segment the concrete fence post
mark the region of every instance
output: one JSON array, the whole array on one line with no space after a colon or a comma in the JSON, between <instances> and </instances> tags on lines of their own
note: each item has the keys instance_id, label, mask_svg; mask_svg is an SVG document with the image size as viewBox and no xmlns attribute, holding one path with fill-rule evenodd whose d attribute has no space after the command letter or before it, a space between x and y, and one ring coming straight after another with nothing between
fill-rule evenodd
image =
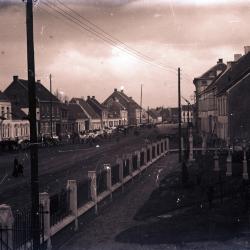
<instances>
[{"instance_id":1,"label":"concrete fence post","mask_svg":"<svg viewBox=\"0 0 250 250\"><path fill-rule=\"evenodd\" d=\"M243 179L248 180L249 177L248 176L247 162L246 153L246 148L244 148L243 151Z\"/></svg>"},{"instance_id":2,"label":"concrete fence post","mask_svg":"<svg viewBox=\"0 0 250 250\"><path fill-rule=\"evenodd\" d=\"M133 174L133 163L132 154L131 153L127 155L129 162L129 175L132 176L133 176L132 172Z\"/></svg>"},{"instance_id":3,"label":"concrete fence post","mask_svg":"<svg viewBox=\"0 0 250 250\"><path fill-rule=\"evenodd\" d=\"M153 143L152 146L152 152L155 154L152 154L152 159L155 160L156 158L157 152L157 148L156 143ZM154 155L154 156L153 157L153 155Z\"/></svg>"},{"instance_id":4,"label":"concrete fence post","mask_svg":"<svg viewBox=\"0 0 250 250\"><path fill-rule=\"evenodd\" d=\"M144 156L144 165L147 166L148 166L147 155L147 148L145 147L143 148Z\"/></svg>"},{"instance_id":5,"label":"concrete fence post","mask_svg":"<svg viewBox=\"0 0 250 250\"><path fill-rule=\"evenodd\" d=\"M118 166L119 164L119 182L123 184L123 159L122 158L118 158L117 161Z\"/></svg>"},{"instance_id":6,"label":"concrete fence post","mask_svg":"<svg viewBox=\"0 0 250 250\"><path fill-rule=\"evenodd\" d=\"M152 144L150 144L149 146L148 144L149 154L149 161L151 164L152 160Z\"/></svg>"},{"instance_id":7,"label":"concrete fence post","mask_svg":"<svg viewBox=\"0 0 250 250\"><path fill-rule=\"evenodd\" d=\"M166 138L167 142L167 152L169 152L170 148L169 138Z\"/></svg>"},{"instance_id":8,"label":"concrete fence post","mask_svg":"<svg viewBox=\"0 0 250 250\"><path fill-rule=\"evenodd\" d=\"M3 205L0 205L0 228L5 229L6 229L1 232L2 243L0 242L3 246L6 245L10 248L7 249L13 249L13 235L12 231L14 222L14 218L12 212L11 207L5 204L1 204ZM2 249L6 249L8 248L4 248Z\"/></svg>"},{"instance_id":9,"label":"concrete fence post","mask_svg":"<svg viewBox=\"0 0 250 250\"><path fill-rule=\"evenodd\" d=\"M76 180L68 180L67 183L67 189L69 192L69 204L72 215L75 217L75 225L74 230L77 231L78 229L78 217L77 200L77 185Z\"/></svg>"},{"instance_id":10,"label":"concrete fence post","mask_svg":"<svg viewBox=\"0 0 250 250\"><path fill-rule=\"evenodd\" d=\"M111 169L111 165L109 164L104 164L104 169L105 169L107 173L106 178L107 176L107 189L110 194L110 198L112 202L112 180Z\"/></svg>"},{"instance_id":11,"label":"concrete fence post","mask_svg":"<svg viewBox=\"0 0 250 250\"><path fill-rule=\"evenodd\" d=\"M226 161L227 171L226 172L226 176L232 176L232 155L231 154L230 149L229 147L228 154Z\"/></svg>"},{"instance_id":12,"label":"concrete fence post","mask_svg":"<svg viewBox=\"0 0 250 250\"><path fill-rule=\"evenodd\" d=\"M163 150L165 154L167 150L166 151L167 147L167 142L165 137L163 140Z\"/></svg>"},{"instance_id":13,"label":"concrete fence post","mask_svg":"<svg viewBox=\"0 0 250 250\"><path fill-rule=\"evenodd\" d=\"M52 249L51 240L50 219L50 198L48 193L46 192L42 192L44 193L39 193L39 201L43 208L43 213L44 231L44 235L47 240L46 243L47 247L45 248L49 250Z\"/></svg>"},{"instance_id":14,"label":"concrete fence post","mask_svg":"<svg viewBox=\"0 0 250 250\"><path fill-rule=\"evenodd\" d=\"M193 154L193 140L192 127L190 127L190 130L189 133L190 131L189 136L189 161L192 161L190 162L194 161Z\"/></svg>"},{"instance_id":15,"label":"concrete fence post","mask_svg":"<svg viewBox=\"0 0 250 250\"><path fill-rule=\"evenodd\" d=\"M163 138L161 141L161 154L164 155L165 153L165 142Z\"/></svg>"},{"instance_id":16,"label":"concrete fence post","mask_svg":"<svg viewBox=\"0 0 250 250\"><path fill-rule=\"evenodd\" d=\"M92 201L95 203L95 214L98 214L97 197L97 184L96 175L96 171L88 171L88 178L90 178L90 192Z\"/></svg>"},{"instance_id":17,"label":"concrete fence post","mask_svg":"<svg viewBox=\"0 0 250 250\"><path fill-rule=\"evenodd\" d=\"M137 168L140 172L141 169L140 164L140 151L136 151L135 153L137 156Z\"/></svg>"},{"instance_id":18,"label":"concrete fence post","mask_svg":"<svg viewBox=\"0 0 250 250\"><path fill-rule=\"evenodd\" d=\"M214 171L218 172L219 170L220 172L219 163L219 158L217 150L215 150L214 161Z\"/></svg>"}]
</instances>

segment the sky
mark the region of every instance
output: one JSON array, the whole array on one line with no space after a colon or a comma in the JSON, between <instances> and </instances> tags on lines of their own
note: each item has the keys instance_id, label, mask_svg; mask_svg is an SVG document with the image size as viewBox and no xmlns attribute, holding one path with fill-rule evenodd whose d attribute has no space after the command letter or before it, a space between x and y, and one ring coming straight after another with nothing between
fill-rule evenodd
<instances>
[{"instance_id":1,"label":"sky","mask_svg":"<svg viewBox=\"0 0 250 250\"><path fill-rule=\"evenodd\" d=\"M224 62L232 61L235 54L244 53L244 46L250 45L250 40L248 26L250 19L250 1L244 0L147 0L49 0L37 0L34 5L34 23L36 76L45 86L49 88L49 74L52 74L53 90L57 89L69 97L80 97L95 96L101 103L113 92L114 88L124 88L125 92L139 103L141 83L143 87L143 107L170 106L177 106L177 68L181 67L181 82L182 96L192 102L194 89L193 78L199 76L215 64L219 58L223 58ZM17 75L23 79L27 79L26 31L25 4L22 0L0 0L0 89L4 90L12 80L13 75ZM90 22L96 25L90 27ZM100 33L99 28L106 33Z\"/></svg>"}]
</instances>

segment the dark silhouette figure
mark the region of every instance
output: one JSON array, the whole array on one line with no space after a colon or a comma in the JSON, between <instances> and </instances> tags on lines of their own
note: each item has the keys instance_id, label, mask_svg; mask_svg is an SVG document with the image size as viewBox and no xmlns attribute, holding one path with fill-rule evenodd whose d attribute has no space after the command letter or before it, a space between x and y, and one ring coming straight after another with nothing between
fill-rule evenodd
<instances>
[{"instance_id":1,"label":"dark silhouette figure","mask_svg":"<svg viewBox=\"0 0 250 250\"><path fill-rule=\"evenodd\" d=\"M17 158L15 158L14 161L13 171L12 176L14 177L18 177L18 166L19 164Z\"/></svg>"}]
</instances>

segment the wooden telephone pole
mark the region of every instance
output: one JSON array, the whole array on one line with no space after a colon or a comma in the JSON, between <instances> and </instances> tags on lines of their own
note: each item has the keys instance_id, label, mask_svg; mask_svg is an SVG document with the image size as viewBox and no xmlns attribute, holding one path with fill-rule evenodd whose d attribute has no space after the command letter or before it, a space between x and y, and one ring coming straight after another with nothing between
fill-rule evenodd
<instances>
[{"instance_id":1,"label":"wooden telephone pole","mask_svg":"<svg viewBox=\"0 0 250 250\"><path fill-rule=\"evenodd\" d=\"M182 141L182 136L181 119L181 89L180 72L180 68L178 68L178 115L179 119L178 119L179 124L178 128L179 134L178 143L179 141L179 161L181 164L182 160L182 144L181 139Z\"/></svg>"},{"instance_id":2,"label":"wooden telephone pole","mask_svg":"<svg viewBox=\"0 0 250 250\"><path fill-rule=\"evenodd\" d=\"M141 85L141 89L140 102L140 125L142 122L142 83Z\"/></svg>"},{"instance_id":3,"label":"wooden telephone pole","mask_svg":"<svg viewBox=\"0 0 250 250\"><path fill-rule=\"evenodd\" d=\"M38 170L38 159L37 136L36 111L36 92L35 71L34 48L33 20L33 0L26 0L26 20L27 42L27 53L28 75L28 88L29 110L30 132L30 152L31 174L31 201L32 205L31 212L31 227L33 242L33 249L40 249L40 238L39 207L39 193Z\"/></svg>"},{"instance_id":4,"label":"wooden telephone pole","mask_svg":"<svg viewBox=\"0 0 250 250\"><path fill-rule=\"evenodd\" d=\"M52 77L51 73L49 77L50 81L50 95L51 93L50 98L50 135L52 139L53 137L53 120L52 116L53 110L52 95Z\"/></svg>"}]
</instances>

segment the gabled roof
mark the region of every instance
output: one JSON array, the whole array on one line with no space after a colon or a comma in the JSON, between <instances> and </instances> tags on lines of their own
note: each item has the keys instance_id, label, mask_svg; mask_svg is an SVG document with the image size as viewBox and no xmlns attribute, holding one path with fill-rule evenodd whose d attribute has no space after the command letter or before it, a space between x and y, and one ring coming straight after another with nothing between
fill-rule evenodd
<instances>
[{"instance_id":1,"label":"gabled roof","mask_svg":"<svg viewBox=\"0 0 250 250\"><path fill-rule=\"evenodd\" d=\"M66 104L66 106L69 112L68 115L69 113L69 119L72 120L83 119L87 120L88 118L84 111L80 105L76 103L70 103Z\"/></svg>"},{"instance_id":2,"label":"gabled roof","mask_svg":"<svg viewBox=\"0 0 250 250\"><path fill-rule=\"evenodd\" d=\"M219 95L223 93L229 88L232 86L247 74L249 73L250 69L250 53L248 53L243 56L237 61L233 63L233 65L229 68L218 78L216 82L217 94Z\"/></svg>"},{"instance_id":3,"label":"gabled roof","mask_svg":"<svg viewBox=\"0 0 250 250\"><path fill-rule=\"evenodd\" d=\"M161 116L155 109L151 109L146 112L154 119L157 119L158 117L162 117Z\"/></svg>"},{"instance_id":4,"label":"gabled roof","mask_svg":"<svg viewBox=\"0 0 250 250\"><path fill-rule=\"evenodd\" d=\"M19 107L13 103L11 103L12 117L13 120L27 120L28 118L28 116L19 108L21 107Z\"/></svg>"},{"instance_id":5,"label":"gabled roof","mask_svg":"<svg viewBox=\"0 0 250 250\"><path fill-rule=\"evenodd\" d=\"M57 98L57 97L50 93L50 91L46 88L44 86L40 81L37 81L36 84L36 93L37 101L42 102L48 102L52 100L52 102L60 102ZM22 99L21 102L21 106L28 106L28 81L23 79L19 79L18 77L14 77L14 79L12 83L5 89L4 93L8 96L10 92L19 86L24 90L27 96L27 98Z\"/></svg>"},{"instance_id":6,"label":"gabled roof","mask_svg":"<svg viewBox=\"0 0 250 250\"><path fill-rule=\"evenodd\" d=\"M227 68L226 64L224 64L222 59L219 59L219 60L216 65L215 65L208 70L200 76L194 79L193 83L195 84L197 80L203 80L201 79L208 80L213 80L216 76L217 78L217 72L220 71L225 71L226 67Z\"/></svg>"},{"instance_id":7,"label":"gabled roof","mask_svg":"<svg viewBox=\"0 0 250 250\"><path fill-rule=\"evenodd\" d=\"M93 95L92 99L89 95L86 102L91 106L93 110L101 116L102 115L102 111L105 111L106 109L106 107L97 101L95 97Z\"/></svg>"},{"instance_id":8,"label":"gabled roof","mask_svg":"<svg viewBox=\"0 0 250 250\"><path fill-rule=\"evenodd\" d=\"M250 76L250 70L247 74L238 81L233 84L232 86L227 89L228 92L232 91L236 86L237 88L237 85L245 82L248 84L249 84Z\"/></svg>"},{"instance_id":9,"label":"gabled roof","mask_svg":"<svg viewBox=\"0 0 250 250\"><path fill-rule=\"evenodd\" d=\"M6 95L2 92L0 90L0 102L10 102L10 101Z\"/></svg>"},{"instance_id":10,"label":"gabled roof","mask_svg":"<svg viewBox=\"0 0 250 250\"><path fill-rule=\"evenodd\" d=\"M95 111L86 101L81 98L72 98L70 102L71 103L75 103L79 104L88 116L89 117L92 119L101 119L100 115L97 113Z\"/></svg>"},{"instance_id":11,"label":"gabled roof","mask_svg":"<svg viewBox=\"0 0 250 250\"><path fill-rule=\"evenodd\" d=\"M136 109L141 109L141 107L131 98L133 97L129 97L123 92L125 91L118 91L116 88L112 94L103 102L103 103L105 106L112 97L114 100L118 100L119 102L120 103L127 109L132 106L133 107Z\"/></svg>"},{"instance_id":12,"label":"gabled roof","mask_svg":"<svg viewBox=\"0 0 250 250\"><path fill-rule=\"evenodd\" d=\"M117 101L116 102L115 100L107 104L106 109L107 107L108 112L108 116L114 118L120 118L121 114L120 112L121 110L125 110L126 112L126 109L122 104Z\"/></svg>"},{"instance_id":13,"label":"gabled roof","mask_svg":"<svg viewBox=\"0 0 250 250\"><path fill-rule=\"evenodd\" d=\"M209 84L207 88L201 92L200 91L199 95L204 95L202 94L207 93L215 89L216 89L216 83L218 79L226 73L228 69L227 69L223 71L218 75L218 76L214 78L211 84Z\"/></svg>"}]
</instances>

